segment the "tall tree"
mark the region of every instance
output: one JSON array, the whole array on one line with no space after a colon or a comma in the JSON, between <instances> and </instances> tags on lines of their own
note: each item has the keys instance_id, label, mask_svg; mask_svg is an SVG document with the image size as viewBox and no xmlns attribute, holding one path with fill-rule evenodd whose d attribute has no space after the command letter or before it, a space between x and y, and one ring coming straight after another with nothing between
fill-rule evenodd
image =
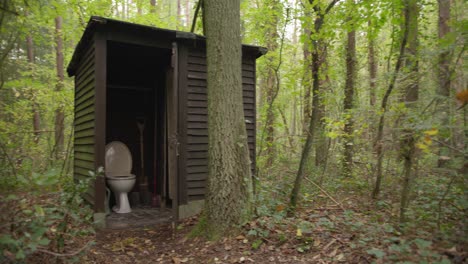
<instances>
[{"instance_id":1,"label":"tall tree","mask_svg":"<svg viewBox=\"0 0 468 264\"><path fill-rule=\"evenodd\" d=\"M204 0L204 22L207 41L207 59L208 111L209 157L208 191L205 203L206 229L208 236L217 237L251 217L252 186L248 144L243 109L241 67L240 4L240 0L223 1L213 0Z\"/></svg>"},{"instance_id":2,"label":"tall tree","mask_svg":"<svg viewBox=\"0 0 468 264\"><path fill-rule=\"evenodd\" d=\"M402 35L401 37L399 54L396 62L394 71L391 76L387 89L382 99L381 106L380 108L382 113L381 113L377 128L377 133L375 141L375 152L377 160L375 168L375 184L372 193L372 198L377 199L380 193L381 186L383 174L382 170L383 160L383 135L385 123L385 117L388 110L388 101L395 87L397 77L402 67L405 55L406 47L408 41L409 35L409 30L410 24L409 14L410 16L407 0L405 0L404 4L403 17L404 25L402 28Z\"/></svg>"},{"instance_id":3,"label":"tall tree","mask_svg":"<svg viewBox=\"0 0 468 264\"><path fill-rule=\"evenodd\" d=\"M316 37L312 39L313 50L311 56L311 68L313 83L313 87L312 91L313 95L312 100L312 110L305 144L302 151L299 167L296 176L293 189L290 198L290 212L294 211L296 206L302 181L304 177L314 139L316 126L318 122L318 105L319 101L318 96L320 90L319 83L320 58L319 49ZM325 17L338 2L340 0L333 0L323 10L317 1L309 0L309 4L312 5L315 14L314 27L314 33L318 35L322 29Z\"/></svg>"},{"instance_id":4,"label":"tall tree","mask_svg":"<svg viewBox=\"0 0 468 264\"><path fill-rule=\"evenodd\" d=\"M275 154L274 135L274 123L276 118L273 104L278 92L277 86L278 84L277 75L278 73L276 67L275 53L278 47L278 23L281 9L279 7L279 1L275 0L269 0L264 3L271 11L267 17L266 15L266 22L265 26L266 30L265 34L266 38L266 46L270 53L266 55L267 65L267 73L264 91L265 89L266 105L266 115L265 126L266 134L265 141L266 149L265 153L267 158L266 165L267 168L273 164Z\"/></svg>"},{"instance_id":5,"label":"tall tree","mask_svg":"<svg viewBox=\"0 0 468 264\"><path fill-rule=\"evenodd\" d=\"M63 89L64 85L64 65L63 44L62 23L63 21L61 16L57 16L55 19L55 30L56 52L56 70L57 76L56 91L59 92ZM60 105L57 107L55 115L55 149L56 157L58 158L62 155L64 142L64 107L60 101Z\"/></svg>"},{"instance_id":6,"label":"tall tree","mask_svg":"<svg viewBox=\"0 0 468 264\"><path fill-rule=\"evenodd\" d=\"M375 33L371 20L369 20L368 23L368 32L367 36L368 40L368 60L369 82L369 102L371 107L375 106L376 102L376 95L377 73L378 67L375 48L375 37L376 39Z\"/></svg>"},{"instance_id":7,"label":"tall tree","mask_svg":"<svg viewBox=\"0 0 468 264\"><path fill-rule=\"evenodd\" d=\"M181 0L177 0L177 10L176 25L176 29L179 29L179 27L182 23L183 26L182 19L182 14L181 10L182 10L181 4Z\"/></svg>"},{"instance_id":8,"label":"tall tree","mask_svg":"<svg viewBox=\"0 0 468 264\"><path fill-rule=\"evenodd\" d=\"M186 0L185 3L185 25L187 29L190 27L190 14L191 10L190 5L190 0Z\"/></svg>"},{"instance_id":9,"label":"tall tree","mask_svg":"<svg viewBox=\"0 0 468 264\"><path fill-rule=\"evenodd\" d=\"M40 116L39 107L35 99L35 95L33 94L31 95L32 99L33 129L34 138L34 142L38 144L40 137ZM30 70L32 73L33 69L33 65L35 64L34 47L33 38L31 33L29 32L26 36L26 43L27 57L29 65ZM25 15L28 16L28 12L26 12Z\"/></svg>"},{"instance_id":10,"label":"tall tree","mask_svg":"<svg viewBox=\"0 0 468 264\"><path fill-rule=\"evenodd\" d=\"M405 77L403 81L404 95L403 99L408 111L415 111L416 103L418 99L419 87L419 75L418 71L419 67L418 46L418 28L419 6L417 0L405 0L405 12L408 15L404 18L408 20L408 27L403 29L408 31L408 42L406 48L404 63L404 69ZM403 171L403 180L401 192L400 211L400 222L406 222L406 211L409 201L411 187L413 180L413 168L415 161L415 142L416 144L415 132L412 128L413 126L411 118L406 117L405 119L403 133L401 141L401 152L404 164Z\"/></svg>"},{"instance_id":11,"label":"tall tree","mask_svg":"<svg viewBox=\"0 0 468 264\"><path fill-rule=\"evenodd\" d=\"M438 78L439 84L437 92L444 100L439 100L441 111L441 128L444 130L444 134L450 134L449 125L449 118L447 118L453 114L450 111L449 102L451 86L450 59L451 55L446 43L445 45L447 33L448 35L451 30L449 25L450 13L450 0L438 0L439 7L438 12L439 17L438 22L438 34L441 52L440 52L438 64ZM449 144L449 137L447 136L443 139L444 143L440 148L439 157L448 156L449 153L449 148L445 147ZM439 158L438 165L440 167L445 163L445 159Z\"/></svg>"},{"instance_id":12,"label":"tall tree","mask_svg":"<svg viewBox=\"0 0 468 264\"><path fill-rule=\"evenodd\" d=\"M312 46L311 41L312 23L308 23L312 18L309 5L304 5L304 14L305 18L303 24L303 32L305 39L303 45L304 75L302 79L303 95L302 132L304 136L307 136L308 130L308 123L310 119L311 115L311 104L312 82L312 73L310 69L312 68L311 59L311 50Z\"/></svg>"},{"instance_id":13,"label":"tall tree","mask_svg":"<svg viewBox=\"0 0 468 264\"><path fill-rule=\"evenodd\" d=\"M353 150L353 124L352 111L353 107L356 73L356 35L353 22L352 24L352 14L354 11L354 0L348 0L348 21L351 22L348 26L346 53L346 75L343 107L345 116L344 137L343 141L344 145L343 159L342 166L343 170L342 172L345 177L351 176L352 172Z\"/></svg>"}]
</instances>

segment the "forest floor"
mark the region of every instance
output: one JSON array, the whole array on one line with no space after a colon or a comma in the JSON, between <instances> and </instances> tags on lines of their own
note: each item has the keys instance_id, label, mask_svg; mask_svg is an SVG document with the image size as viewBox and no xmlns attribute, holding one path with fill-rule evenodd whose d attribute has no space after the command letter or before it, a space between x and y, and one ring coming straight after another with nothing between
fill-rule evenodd
<instances>
[{"instance_id":1,"label":"forest floor","mask_svg":"<svg viewBox=\"0 0 468 264\"><path fill-rule=\"evenodd\" d=\"M192 238L190 235L198 220L197 216L181 222L174 230L168 223L150 228L127 230L108 230L97 233L95 246L90 249L83 260L89 263L259 263L427 263L468 263L467 245L447 241L433 234L420 232L416 233L407 232L404 236L389 223L390 219L384 219L383 215L369 214L361 201L348 202L348 207L345 211L341 204L326 204L313 208L300 208L294 218L287 218L283 206L277 206L274 214L256 219L248 224L235 236L223 238L218 241L208 241L199 237Z\"/></svg>"},{"instance_id":2,"label":"forest floor","mask_svg":"<svg viewBox=\"0 0 468 264\"><path fill-rule=\"evenodd\" d=\"M182 222L175 230L169 225L162 225L150 228L127 230L109 230L98 233L96 246L90 249L88 254L85 258L86 262L97 263L202 263L326 263L337 262L370 263L372 259L370 255L351 248L349 242L353 235L338 232L325 234L317 230L313 232L306 231L299 234L296 228L291 229L290 235L281 229L269 231L278 234L284 233L283 239L270 235L259 238L248 231L239 234L238 236L223 238L218 241L208 241L202 238L190 238L190 233L197 222L197 218L192 218ZM252 222L248 226L258 225L258 222Z\"/></svg>"},{"instance_id":3,"label":"forest floor","mask_svg":"<svg viewBox=\"0 0 468 264\"><path fill-rule=\"evenodd\" d=\"M459 237L459 241L442 237L436 233L423 231L419 227L417 232L407 232L403 235L400 231L394 228L391 212L383 210L379 211L372 205L356 198L349 197L333 204L331 200L321 204L317 202L314 207L300 207L294 217L287 217L284 206L278 204L272 213L255 219L243 227L238 234L215 241L208 241L201 237L194 237L190 235L198 221L198 217L189 218L179 223L174 229L171 224L161 224L148 228L140 228L120 230L103 230L90 234L76 235L66 240L63 253L59 254L54 253L53 244L49 245L49 249L34 253L26 263L56 263L57 256L78 263L212 263L468 263L468 252L463 233L455 234L451 237ZM89 226L70 226L69 228L86 230ZM463 231L463 226L457 229ZM5 250L3 255L9 255Z\"/></svg>"}]
</instances>

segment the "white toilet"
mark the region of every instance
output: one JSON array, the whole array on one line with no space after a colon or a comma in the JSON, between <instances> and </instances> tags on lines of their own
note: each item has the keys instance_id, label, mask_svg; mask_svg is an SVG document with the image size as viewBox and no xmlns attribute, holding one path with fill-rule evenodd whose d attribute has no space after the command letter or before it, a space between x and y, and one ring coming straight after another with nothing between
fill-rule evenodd
<instances>
[{"instance_id":1,"label":"white toilet","mask_svg":"<svg viewBox=\"0 0 468 264\"><path fill-rule=\"evenodd\" d=\"M106 145L105 160L105 173L107 182L113 192L116 199L116 205L111 209L117 213L130 213L131 209L127 195L132 189L136 180L136 175L131 174L132 164L132 157L130 152L126 145L118 141L113 141Z\"/></svg>"}]
</instances>

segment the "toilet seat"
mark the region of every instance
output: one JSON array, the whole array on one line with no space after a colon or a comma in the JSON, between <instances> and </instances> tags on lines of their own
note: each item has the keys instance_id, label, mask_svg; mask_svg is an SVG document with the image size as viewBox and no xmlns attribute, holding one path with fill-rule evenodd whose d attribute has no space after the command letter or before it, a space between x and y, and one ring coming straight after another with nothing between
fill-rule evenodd
<instances>
[{"instance_id":1,"label":"toilet seat","mask_svg":"<svg viewBox=\"0 0 468 264\"><path fill-rule=\"evenodd\" d=\"M105 155L106 173L106 177L114 178L118 176L119 177L124 176L122 177L127 177L131 175L132 163L132 159L130 151L126 145L119 141L113 141L106 145Z\"/></svg>"},{"instance_id":2,"label":"toilet seat","mask_svg":"<svg viewBox=\"0 0 468 264\"><path fill-rule=\"evenodd\" d=\"M131 174L126 176L122 176L112 175L106 174L106 178L110 180L124 180L129 179L127 180L135 179L136 177L136 175Z\"/></svg>"}]
</instances>

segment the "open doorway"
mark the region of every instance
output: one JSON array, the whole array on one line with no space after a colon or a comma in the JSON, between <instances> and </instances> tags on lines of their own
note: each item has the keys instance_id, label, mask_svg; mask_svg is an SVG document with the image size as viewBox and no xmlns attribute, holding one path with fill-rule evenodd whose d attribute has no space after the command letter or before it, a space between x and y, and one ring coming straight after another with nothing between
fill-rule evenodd
<instances>
[{"instance_id":1,"label":"open doorway","mask_svg":"<svg viewBox=\"0 0 468 264\"><path fill-rule=\"evenodd\" d=\"M108 41L107 64L106 144L115 141L120 141L128 147L132 157L132 174L136 175L136 181L132 190L128 195L133 212L129 214L109 214L107 222L109 227L115 226L124 227L128 225L142 225L138 221L145 221L149 224L163 220L169 216L169 212L161 211L161 197L165 195L168 186L167 175L167 162L166 158L167 144L166 109L167 73L170 62L171 50ZM114 194L111 193L108 206L112 208L115 203ZM170 207L171 201L168 199L163 207Z\"/></svg>"}]
</instances>

